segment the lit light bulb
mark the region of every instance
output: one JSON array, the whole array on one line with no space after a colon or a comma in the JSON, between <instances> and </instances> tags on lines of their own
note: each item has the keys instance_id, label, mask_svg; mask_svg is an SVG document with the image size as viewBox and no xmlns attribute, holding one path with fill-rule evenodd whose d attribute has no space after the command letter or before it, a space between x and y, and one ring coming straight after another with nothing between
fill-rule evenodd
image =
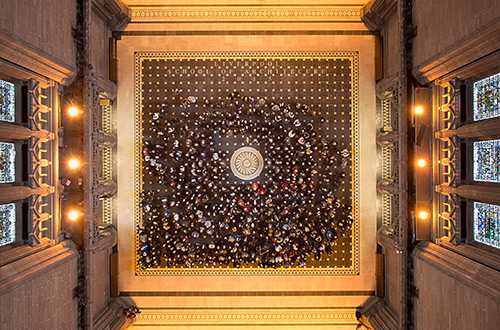
<instances>
[{"instance_id":1,"label":"lit light bulb","mask_svg":"<svg viewBox=\"0 0 500 330\"><path fill-rule=\"evenodd\" d=\"M419 105L414 108L414 112L416 115L420 115L424 113L424 109L423 106Z\"/></svg>"},{"instance_id":2,"label":"lit light bulb","mask_svg":"<svg viewBox=\"0 0 500 330\"><path fill-rule=\"evenodd\" d=\"M418 159L417 162L417 166L421 168L422 168L426 167L427 163L428 162L424 159Z\"/></svg>"},{"instance_id":3,"label":"lit light bulb","mask_svg":"<svg viewBox=\"0 0 500 330\"><path fill-rule=\"evenodd\" d=\"M79 169L81 165L81 163L79 159L76 158L72 158L68 160L67 164L69 169L74 170Z\"/></svg>"},{"instance_id":4,"label":"lit light bulb","mask_svg":"<svg viewBox=\"0 0 500 330\"><path fill-rule=\"evenodd\" d=\"M80 218L82 214L79 210L76 209L72 209L68 211L67 216L68 220L72 221L73 222L77 221Z\"/></svg>"},{"instance_id":5,"label":"lit light bulb","mask_svg":"<svg viewBox=\"0 0 500 330\"><path fill-rule=\"evenodd\" d=\"M74 118L80 115L80 111L78 107L74 105L73 105L69 107L67 111L68 116Z\"/></svg>"},{"instance_id":6,"label":"lit light bulb","mask_svg":"<svg viewBox=\"0 0 500 330\"><path fill-rule=\"evenodd\" d=\"M430 213L428 211L424 210L420 210L418 213L418 218L422 220L426 220L430 217Z\"/></svg>"}]
</instances>

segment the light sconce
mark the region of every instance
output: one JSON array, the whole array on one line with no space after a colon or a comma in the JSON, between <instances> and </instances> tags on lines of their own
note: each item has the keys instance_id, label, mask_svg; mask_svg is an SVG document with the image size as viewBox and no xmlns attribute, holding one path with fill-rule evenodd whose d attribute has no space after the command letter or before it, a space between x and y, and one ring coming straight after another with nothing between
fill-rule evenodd
<instances>
[{"instance_id":1,"label":"light sconce","mask_svg":"<svg viewBox=\"0 0 500 330\"><path fill-rule=\"evenodd\" d=\"M419 105L415 106L414 110L414 114L417 115L422 115L424 113L424 109L423 106Z\"/></svg>"},{"instance_id":2,"label":"light sconce","mask_svg":"<svg viewBox=\"0 0 500 330\"><path fill-rule=\"evenodd\" d=\"M427 166L427 162L426 159L421 158L419 159L418 159L416 163L417 167L421 168L425 168Z\"/></svg>"},{"instance_id":3,"label":"light sconce","mask_svg":"<svg viewBox=\"0 0 500 330\"><path fill-rule=\"evenodd\" d=\"M81 113L81 111L78 106L74 105L70 105L67 110L67 114L70 118L74 118L78 117Z\"/></svg>"},{"instance_id":4,"label":"light sconce","mask_svg":"<svg viewBox=\"0 0 500 330\"><path fill-rule=\"evenodd\" d=\"M80 168L81 166L81 162L78 158L72 157L67 161L67 165L70 170L76 170Z\"/></svg>"},{"instance_id":5,"label":"light sconce","mask_svg":"<svg viewBox=\"0 0 500 330\"><path fill-rule=\"evenodd\" d=\"M82 215L82 213L77 209L70 209L67 213L67 219L72 222L76 222Z\"/></svg>"},{"instance_id":6,"label":"light sconce","mask_svg":"<svg viewBox=\"0 0 500 330\"><path fill-rule=\"evenodd\" d=\"M421 211L418 211L417 215L418 219L419 219L424 221L429 219L430 217L430 213L428 211L424 210L419 210Z\"/></svg>"}]
</instances>

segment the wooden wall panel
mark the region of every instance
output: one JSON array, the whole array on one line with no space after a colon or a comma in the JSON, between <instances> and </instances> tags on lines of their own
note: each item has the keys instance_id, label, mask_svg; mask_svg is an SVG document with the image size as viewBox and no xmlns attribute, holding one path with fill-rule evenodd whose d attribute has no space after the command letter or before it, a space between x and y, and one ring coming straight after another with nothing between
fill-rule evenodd
<instances>
[{"instance_id":1,"label":"wooden wall panel","mask_svg":"<svg viewBox=\"0 0 500 330\"><path fill-rule=\"evenodd\" d=\"M447 50L464 39L469 38L477 31L494 23L500 21L500 6L497 0L441 0L437 1L433 0L419 0L414 2L413 18L417 33L413 42L414 62L414 66L419 66L431 60Z\"/></svg>"},{"instance_id":2,"label":"wooden wall panel","mask_svg":"<svg viewBox=\"0 0 500 330\"><path fill-rule=\"evenodd\" d=\"M3 291L0 297L0 330L22 329L57 330L77 329L78 310L77 307L77 299L73 297L74 291L77 285L77 258L72 258L67 261L45 271L40 271L34 276L26 280L21 282L7 291Z\"/></svg>"},{"instance_id":3,"label":"wooden wall panel","mask_svg":"<svg viewBox=\"0 0 500 330\"><path fill-rule=\"evenodd\" d=\"M385 292L386 302L389 308L393 311L395 315L401 315L402 311L401 310L402 289L401 286L401 255L397 254L394 248L389 248L385 250L385 270L386 277Z\"/></svg>"},{"instance_id":4,"label":"wooden wall panel","mask_svg":"<svg viewBox=\"0 0 500 330\"><path fill-rule=\"evenodd\" d=\"M384 78L388 78L394 76L399 72L400 66L400 48L399 27L397 11L393 11L391 15L387 17L386 22L384 26L383 41L383 56Z\"/></svg>"},{"instance_id":5,"label":"wooden wall panel","mask_svg":"<svg viewBox=\"0 0 500 330\"><path fill-rule=\"evenodd\" d=\"M91 34L91 62L95 70L96 75L100 78L104 79L108 79L109 75L109 38L111 37L111 33L106 23L99 15L94 12L92 15Z\"/></svg>"},{"instance_id":6,"label":"wooden wall panel","mask_svg":"<svg viewBox=\"0 0 500 330\"><path fill-rule=\"evenodd\" d=\"M487 267L472 261L436 245L430 243L418 252L414 258L414 283L417 289L414 299L414 322L416 330L426 330L430 329L447 330L496 329L500 323L500 297L494 293L498 291L500 274ZM462 267L467 270L463 271Z\"/></svg>"},{"instance_id":7,"label":"wooden wall panel","mask_svg":"<svg viewBox=\"0 0 500 330\"><path fill-rule=\"evenodd\" d=\"M92 261L93 275L90 284L92 287L92 312L94 319L97 319L110 302L110 264L109 253L107 249L99 250L94 253Z\"/></svg>"},{"instance_id":8,"label":"wooden wall panel","mask_svg":"<svg viewBox=\"0 0 500 330\"><path fill-rule=\"evenodd\" d=\"M74 41L71 28L75 26L76 18L76 0L2 0L0 3L0 34L6 34L11 38L21 43L26 45L40 55L50 59L58 63L67 67L75 68L75 56Z\"/></svg>"}]
</instances>

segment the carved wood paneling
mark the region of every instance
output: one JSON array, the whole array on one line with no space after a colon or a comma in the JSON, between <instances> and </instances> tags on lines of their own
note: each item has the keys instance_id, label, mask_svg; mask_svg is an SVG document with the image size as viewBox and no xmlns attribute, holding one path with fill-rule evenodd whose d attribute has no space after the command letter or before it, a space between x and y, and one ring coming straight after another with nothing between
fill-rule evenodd
<instances>
[{"instance_id":1,"label":"carved wood paneling","mask_svg":"<svg viewBox=\"0 0 500 330\"><path fill-rule=\"evenodd\" d=\"M380 149L380 163L381 169L377 186L382 224L377 234L377 242L382 248L384 259L384 293L377 302L364 308L363 313L374 329L405 329L407 324L407 289L409 278L407 258L408 254L409 219L409 204L410 198L408 188L408 159L410 152L408 135L409 125L408 111L409 103L409 80L407 73L412 50L408 30L411 25L411 5L409 1L403 0L394 1L378 0L366 7L365 20L380 32L383 42L384 78L376 83L379 102L379 131L377 135L377 143ZM389 103L391 110L391 118L384 113Z\"/></svg>"}]
</instances>

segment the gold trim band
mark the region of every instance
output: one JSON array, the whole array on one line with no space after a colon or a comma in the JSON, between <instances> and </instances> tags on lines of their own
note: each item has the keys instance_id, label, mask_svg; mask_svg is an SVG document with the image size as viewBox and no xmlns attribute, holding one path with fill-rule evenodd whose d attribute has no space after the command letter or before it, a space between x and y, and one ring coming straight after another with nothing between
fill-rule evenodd
<instances>
[{"instance_id":1,"label":"gold trim band","mask_svg":"<svg viewBox=\"0 0 500 330\"><path fill-rule=\"evenodd\" d=\"M319 20L323 21L328 20L356 22L361 22L362 9L362 5L338 6L327 6L327 5L311 7L309 5L299 6L278 6L274 5L262 6L236 6L228 5L226 6L193 6L187 7L165 6L144 6L130 7L132 23L139 23L151 21L169 22L170 20L189 22L207 21L216 22L225 22L228 20L235 20L243 22L285 20L292 22L297 20L313 22Z\"/></svg>"},{"instance_id":2,"label":"gold trim band","mask_svg":"<svg viewBox=\"0 0 500 330\"><path fill-rule=\"evenodd\" d=\"M149 296L147 297L156 296L181 297L230 297L234 296L239 297L260 297L279 296L277 297L286 296L371 296L375 295L375 291L367 290L369 291L204 291L206 292L198 291L124 291L120 292L120 296Z\"/></svg>"}]
</instances>

